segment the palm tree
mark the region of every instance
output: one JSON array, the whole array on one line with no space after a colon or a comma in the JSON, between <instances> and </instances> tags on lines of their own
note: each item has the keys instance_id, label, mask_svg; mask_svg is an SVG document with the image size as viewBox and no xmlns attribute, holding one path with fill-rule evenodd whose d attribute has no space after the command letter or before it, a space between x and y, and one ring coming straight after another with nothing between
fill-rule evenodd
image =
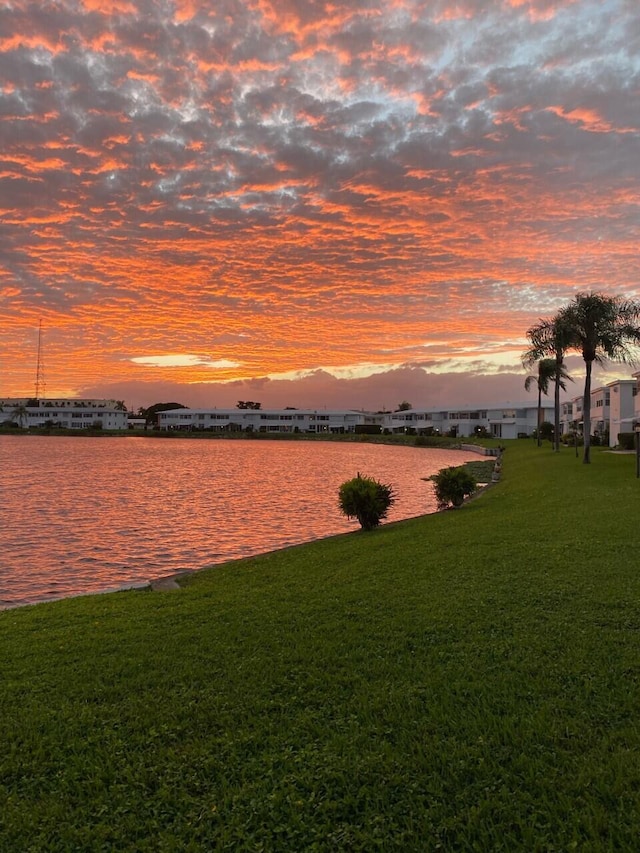
<instances>
[{"instance_id":1,"label":"palm tree","mask_svg":"<svg viewBox=\"0 0 640 853\"><path fill-rule=\"evenodd\" d=\"M577 294L568 306L559 312L559 321L567 331L569 348L579 351L584 359L586 369L583 402L584 464L590 464L590 434L591 430L590 407L592 368L594 362L602 363L608 359L625 363L633 363L637 354L635 347L640 344L640 303L617 296L610 296L600 293L589 292Z\"/></svg>"},{"instance_id":2,"label":"palm tree","mask_svg":"<svg viewBox=\"0 0 640 853\"><path fill-rule=\"evenodd\" d=\"M24 423L28 415L28 411L25 405L19 404L13 408L12 413L13 415L18 421L20 428L24 428Z\"/></svg>"},{"instance_id":3,"label":"palm tree","mask_svg":"<svg viewBox=\"0 0 640 853\"><path fill-rule=\"evenodd\" d=\"M557 370L556 359L552 358L541 358L538 362L537 374L527 376L524 385L526 391L529 391L534 384L538 391L537 444L539 448L541 444L542 403L541 399L543 394L547 396L550 382L557 379ZM556 387L561 387L566 390L563 378L569 378L563 367L560 377L556 383Z\"/></svg>"},{"instance_id":4,"label":"palm tree","mask_svg":"<svg viewBox=\"0 0 640 853\"><path fill-rule=\"evenodd\" d=\"M569 331L565 324L564 319L561 314L549 320L541 320L539 324L529 329L526 334L530 342L530 348L524 353L522 360L525 368L530 368L542 358L551 357L555 362L554 383L554 451L559 453L560 437L560 389L567 390L563 380L573 380L566 370L564 364L564 355L569 346Z\"/></svg>"}]
</instances>

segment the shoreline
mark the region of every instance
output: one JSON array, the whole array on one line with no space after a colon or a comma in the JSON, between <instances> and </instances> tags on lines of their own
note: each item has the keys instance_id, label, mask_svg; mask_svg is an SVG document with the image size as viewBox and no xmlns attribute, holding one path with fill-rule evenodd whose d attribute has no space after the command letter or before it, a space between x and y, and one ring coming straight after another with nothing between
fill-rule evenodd
<instances>
[{"instance_id":1,"label":"shoreline","mask_svg":"<svg viewBox=\"0 0 640 853\"><path fill-rule=\"evenodd\" d=\"M6 611L42 604L50 604L67 599L139 590L150 590L156 592L177 591L182 589L179 580L201 571L211 569L228 564L256 558L313 543L361 532L359 528L352 529L292 543L247 555L232 557L218 562L208 563L196 568L183 568L158 577L125 583L100 589L74 592L40 598L28 601L0 601L0 615ZM412 437L398 436L401 440L384 441L391 436L373 436L379 441L371 442L371 436L348 436L339 435L331 437L305 436L279 436L280 440L292 438L297 441L304 440L346 443L367 443L383 444L388 446L416 448L415 444L405 440ZM482 445L456 443L448 446L434 445L424 448L432 450L458 450L475 453L487 462L499 456L500 450ZM428 512L420 513L386 522L383 526L394 525L402 522L435 514L446 510L435 509ZM478 497L493 483L479 483L477 491L466 499L465 503ZM262 440L269 440L272 436L264 436ZM209 436L215 438L226 436Z\"/></svg>"},{"instance_id":2,"label":"shoreline","mask_svg":"<svg viewBox=\"0 0 640 853\"><path fill-rule=\"evenodd\" d=\"M0 604L0 617L5 612L40 605L47 605L76 598L91 597L136 591L169 592L177 592L185 588L178 582L183 578L231 564L260 558L292 549L340 537L363 533L360 528L352 530L311 539L241 557L233 558L216 563L207 564L197 568L184 568L169 574L143 581L127 583L120 586L92 591L84 591L56 597L24 602ZM448 507L392 521L380 526L387 527L445 512L456 511L461 508ZM479 484L477 491L463 500L463 505L479 498L491 487L495 485L496 481Z\"/></svg>"}]
</instances>

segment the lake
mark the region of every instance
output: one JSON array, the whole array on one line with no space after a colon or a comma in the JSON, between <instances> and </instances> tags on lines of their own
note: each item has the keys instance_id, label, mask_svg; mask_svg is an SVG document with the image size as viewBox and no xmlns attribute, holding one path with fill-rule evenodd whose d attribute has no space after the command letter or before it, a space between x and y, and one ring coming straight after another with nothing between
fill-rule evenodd
<instances>
[{"instance_id":1,"label":"lake","mask_svg":"<svg viewBox=\"0 0 640 853\"><path fill-rule=\"evenodd\" d=\"M146 583L168 575L357 529L359 525L341 516L336 498L340 484L359 472L393 485L399 497L388 518L388 522L436 511L432 485L422 479L444 467L479 458L476 453L372 444L307 441L158 439L146 437L86 437L0 436L0 609L81 594L103 592Z\"/></svg>"}]
</instances>

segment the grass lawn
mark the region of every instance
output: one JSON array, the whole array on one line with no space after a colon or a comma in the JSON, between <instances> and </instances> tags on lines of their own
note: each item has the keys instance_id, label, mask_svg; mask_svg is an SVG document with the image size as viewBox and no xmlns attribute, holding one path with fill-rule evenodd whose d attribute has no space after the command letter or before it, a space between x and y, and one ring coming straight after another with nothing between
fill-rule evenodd
<instances>
[{"instance_id":1,"label":"grass lawn","mask_svg":"<svg viewBox=\"0 0 640 853\"><path fill-rule=\"evenodd\" d=\"M593 450L593 464L584 467L569 448L557 454L524 441L508 443L501 482L462 508L241 561L190 576L179 592L131 591L0 612L0 851L421 851L635 851L640 849L640 583L638 536L640 481L635 478L635 457Z\"/></svg>"}]
</instances>

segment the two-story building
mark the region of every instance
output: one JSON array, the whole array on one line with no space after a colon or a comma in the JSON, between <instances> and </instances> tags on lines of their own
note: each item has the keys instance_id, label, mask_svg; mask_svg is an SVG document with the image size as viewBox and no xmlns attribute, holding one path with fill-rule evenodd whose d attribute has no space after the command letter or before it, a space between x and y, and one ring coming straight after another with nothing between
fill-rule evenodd
<instances>
[{"instance_id":1,"label":"two-story building","mask_svg":"<svg viewBox=\"0 0 640 853\"><path fill-rule=\"evenodd\" d=\"M610 407L610 391L608 386L603 386L592 390L590 396L590 410L591 434L601 438L609 435Z\"/></svg>"},{"instance_id":2,"label":"two-story building","mask_svg":"<svg viewBox=\"0 0 640 853\"><path fill-rule=\"evenodd\" d=\"M207 409L178 409L158 413L158 427L162 430L235 431L253 431L270 434L300 432L316 434L354 433L360 428L376 428L396 434L429 432L466 437L473 436L479 428L498 438L514 438L531 435L536 428L538 420L538 407L529 403L510 404L488 408L469 408L452 410L432 409L413 409L405 411L373 413L353 410L293 409L271 409L249 410L233 408ZM553 422L553 405L546 403L542 411L542 419Z\"/></svg>"},{"instance_id":3,"label":"two-story building","mask_svg":"<svg viewBox=\"0 0 640 853\"><path fill-rule=\"evenodd\" d=\"M616 380L606 386L609 392L609 422L608 426L609 436L609 445L612 447L618 444L618 435L622 432L633 432L635 424L635 410L638 380L634 379Z\"/></svg>"},{"instance_id":4,"label":"two-story building","mask_svg":"<svg viewBox=\"0 0 640 853\"><path fill-rule=\"evenodd\" d=\"M121 409L117 401L104 399L34 398L1 398L0 403L0 423L13 422L24 428L49 426L66 429L79 429L98 428L106 430L127 430L127 412Z\"/></svg>"},{"instance_id":5,"label":"two-story building","mask_svg":"<svg viewBox=\"0 0 640 853\"><path fill-rule=\"evenodd\" d=\"M234 408L221 408L219 409L178 409L158 413L158 425L160 430L190 430L219 432L224 431L252 431L269 434L302 432L314 434L354 433L357 426L375 421L372 414L349 410L303 409L271 409L249 410ZM377 418L377 425L381 424L381 418Z\"/></svg>"},{"instance_id":6,"label":"two-story building","mask_svg":"<svg viewBox=\"0 0 640 853\"><path fill-rule=\"evenodd\" d=\"M560 427L561 435L569 434L574 430L574 405L572 401L562 401L560 409Z\"/></svg>"},{"instance_id":7,"label":"two-story building","mask_svg":"<svg viewBox=\"0 0 640 853\"><path fill-rule=\"evenodd\" d=\"M467 437L474 435L479 430L483 430L495 437L508 439L531 435L538 426L538 406L528 403L508 403L487 408L470 407L451 410L432 409L428 410L419 409L400 412L386 413L384 420L384 426L394 433L406 432L410 428L419 432L430 429L436 433ZM544 401L542 409L542 420L554 423L554 405Z\"/></svg>"}]
</instances>

